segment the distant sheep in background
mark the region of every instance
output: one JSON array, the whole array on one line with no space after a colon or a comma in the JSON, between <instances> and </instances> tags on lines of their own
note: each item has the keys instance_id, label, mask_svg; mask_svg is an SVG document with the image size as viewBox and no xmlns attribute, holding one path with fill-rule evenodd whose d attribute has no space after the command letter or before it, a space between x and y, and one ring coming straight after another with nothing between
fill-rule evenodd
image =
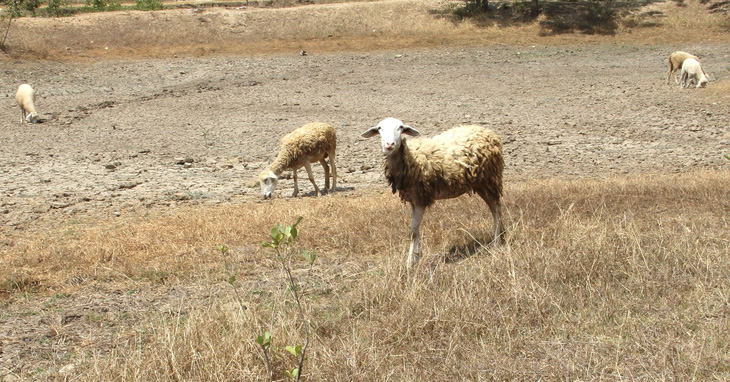
<instances>
[{"instance_id":1,"label":"distant sheep in background","mask_svg":"<svg viewBox=\"0 0 730 382\"><path fill-rule=\"evenodd\" d=\"M677 72L681 69L683 64L686 59L691 58L700 61L698 57L689 53L682 51L676 51L671 53L669 57L669 70L667 73L667 84L669 84L671 75L674 74L675 76L675 83L680 84L677 77ZM703 71L704 76L708 75Z\"/></svg>"},{"instance_id":2,"label":"distant sheep in background","mask_svg":"<svg viewBox=\"0 0 730 382\"><path fill-rule=\"evenodd\" d=\"M436 200L454 198L468 192L476 192L487 204L492 214L494 222L494 234L493 241L497 246L503 239L504 230L502 229L500 200L502 193L502 176L504 165L501 140L498 135L486 128L473 125L454 128L429 139L406 140L403 135L418 136L419 132L395 118L386 118L362 134L366 138L380 134L382 150L385 155L385 175L394 192L398 191L401 199L410 203L412 208L412 223L410 233L411 242L406 266L410 270L419 260L420 227L426 207L432 205Z\"/></svg>"},{"instance_id":3,"label":"distant sheep in background","mask_svg":"<svg viewBox=\"0 0 730 382\"><path fill-rule=\"evenodd\" d=\"M688 58L688 59L684 61L681 71L681 81L680 81L682 88L688 87L692 82L696 83L697 88L707 86L708 81L702 68L700 63L696 60L692 58Z\"/></svg>"},{"instance_id":4,"label":"distant sheep in background","mask_svg":"<svg viewBox=\"0 0 730 382\"><path fill-rule=\"evenodd\" d=\"M38 123L38 114L35 108L35 103L36 95L34 89L28 84L23 84L18 87L15 97L18 104L21 110L21 118L20 122L22 123L26 121L30 123Z\"/></svg>"},{"instance_id":5,"label":"distant sheep in background","mask_svg":"<svg viewBox=\"0 0 730 382\"><path fill-rule=\"evenodd\" d=\"M305 166L310 182L314 185L316 195L320 196L320 190L315 182L310 163L320 162L324 168L325 176L325 190L329 189L330 170L325 159L329 157L329 163L332 168L332 187L330 192L336 192L336 179L337 175L335 163L336 139L334 126L326 123L314 122L305 125L285 135L281 140L280 150L276 158L269 167L260 173L259 179L263 196L267 199L272 197L277 185L279 175L286 170L293 170L294 188L293 197L297 196L299 191L297 177L297 170Z\"/></svg>"}]
</instances>

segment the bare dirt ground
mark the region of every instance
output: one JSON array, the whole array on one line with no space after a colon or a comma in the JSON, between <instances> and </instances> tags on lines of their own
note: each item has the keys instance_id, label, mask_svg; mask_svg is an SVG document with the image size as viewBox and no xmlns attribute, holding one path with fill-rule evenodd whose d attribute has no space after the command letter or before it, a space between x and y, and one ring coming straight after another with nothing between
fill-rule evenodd
<instances>
[{"instance_id":1,"label":"bare dirt ground","mask_svg":"<svg viewBox=\"0 0 730 382\"><path fill-rule=\"evenodd\" d=\"M428 137L455 125L470 123L487 125L502 135L505 144L507 181L551 177L600 177L614 174L684 172L728 166L722 155L730 150L730 107L726 93L716 91L729 75L730 43L683 47L700 55L714 80L707 89L684 89L664 84L667 56L675 47L626 47L610 45L589 45L578 47L520 47L490 46L341 54L284 55L258 58L228 57L112 61L94 63L6 62L1 79L5 106L0 111L4 126L0 131L0 228L6 232L26 229L39 219L60 221L109 216L183 204L247 203L259 199L251 183L276 154L280 136L309 121L327 121L337 126L339 186L343 194L384 187L377 142L361 139L358 134L387 116L399 117ZM20 113L13 96L16 85L25 82L33 84L39 93L37 105L44 122L36 125L19 124ZM292 180L284 180L278 192L280 197L290 196ZM305 197L311 195L311 185L303 184Z\"/></svg>"}]
</instances>

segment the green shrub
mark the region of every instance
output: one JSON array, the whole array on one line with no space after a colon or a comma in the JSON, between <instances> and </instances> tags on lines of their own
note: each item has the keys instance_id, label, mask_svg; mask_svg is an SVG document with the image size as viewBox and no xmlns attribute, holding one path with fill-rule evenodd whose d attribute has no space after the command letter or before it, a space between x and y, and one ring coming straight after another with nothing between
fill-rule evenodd
<instances>
[{"instance_id":1,"label":"green shrub","mask_svg":"<svg viewBox=\"0 0 730 382\"><path fill-rule=\"evenodd\" d=\"M134 8L138 10L143 10L148 11L155 10L159 10L163 9L162 1L158 0L136 0L136 2Z\"/></svg>"},{"instance_id":2,"label":"green shrub","mask_svg":"<svg viewBox=\"0 0 730 382\"><path fill-rule=\"evenodd\" d=\"M46 10L47 14L51 16L56 16L60 15L60 8L68 5L67 1L63 0L48 0L48 4Z\"/></svg>"}]
</instances>

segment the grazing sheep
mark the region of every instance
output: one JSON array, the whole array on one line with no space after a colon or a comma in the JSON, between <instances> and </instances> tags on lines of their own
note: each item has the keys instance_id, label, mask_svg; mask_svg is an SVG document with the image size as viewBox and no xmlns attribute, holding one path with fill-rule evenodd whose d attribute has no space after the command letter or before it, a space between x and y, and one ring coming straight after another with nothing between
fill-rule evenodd
<instances>
[{"instance_id":1,"label":"grazing sheep","mask_svg":"<svg viewBox=\"0 0 730 382\"><path fill-rule=\"evenodd\" d=\"M337 176L335 162L336 141L335 130L333 126L327 123L314 122L305 125L285 135L281 140L280 150L278 155L271 165L260 173L259 179L263 196L267 199L272 197L277 185L279 175L286 170L293 170L294 188L293 197L297 196L299 191L297 179L297 170L303 166L306 170L310 181L314 186L316 195L320 196L320 191L315 182L310 163L321 162L325 172L325 190L329 189L329 181L330 171L325 158L329 158L329 163L332 168L332 187L330 192L336 192L336 180Z\"/></svg>"},{"instance_id":2,"label":"grazing sheep","mask_svg":"<svg viewBox=\"0 0 730 382\"><path fill-rule=\"evenodd\" d=\"M488 129L475 125L453 128L430 139L407 140L401 135L418 136L419 132L395 118L386 118L362 134L366 138L380 134L382 149L385 158L385 175L394 192L398 191L401 199L410 203L412 208L412 223L410 233L410 248L406 266L410 270L419 260L420 225L426 208L437 200L457 197L465 193L476 192L487 204L492 214L494 222L494 236L493 241L497 246L503 239L504 230L502 229L500 200L502 193L502 175L504 164L501 141L497 134Z\"/></svg>"},{"instance_id":3,"label":"grazing sheep","mask_svg":"<svg viewBox=\"0 0 730 382\"><path fill-rule=\"evenodd\" d=\"M681 69L683 62L688 58L692 58L699 61L698 57L689 53L682 51L676 51L671 53L669 57L669 70L667 74L667 78L666 83L669 84L671 75L675 73L675 83L679 84L677 77L676 72Z\"/></svg>"},{"instance_id":4,"label":"grazing sheep","mask_svg":"<svg viewBox=\"0 0 730 382\"><path fill-rule=\"evenodd\" d=\"M689 86L691 82L695 82L697 88L707 86L708 81L702 68L700 63L696 60L692 58L687 58L682 65L681 74L681 87L684 88Z\"/></svg>"},{"instance_id":5,"label":"grazing sheep","mask_svg":"<svg viewBox=\"0 0 730 382\"><path fill-rule=\"evenodd\" d=\"M15 96L17 102L21 110L21 118L20 122L22 123L26 121L30 123L34 123L38 122L38 114L35 108L35 103L36 95L34 89L28 84L23 84L19 86Z\"/></svg>"},{"instance_id":6,"label":"grazing sheep","mask_svg":"<svg viewBox=\"0 0 730 382\"><path fill-rule=\"evenodd\" d=\"M667 84L669 84L671 75L675 73L675 84L681 84L678 80L676 72L680 70L685 60L689 58L693 58L699 62L699 58L696 56L686 52L682 51L676 51L671 53L669 57L669 70L667 74ZM703 74L707 77L707 73L703 71Z\"/></svg>"}]
</instances>

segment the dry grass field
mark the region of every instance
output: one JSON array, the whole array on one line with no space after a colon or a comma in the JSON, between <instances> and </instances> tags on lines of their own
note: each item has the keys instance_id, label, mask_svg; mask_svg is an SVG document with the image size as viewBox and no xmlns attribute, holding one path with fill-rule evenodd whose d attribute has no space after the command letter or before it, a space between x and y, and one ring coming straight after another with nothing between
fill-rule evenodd
<instances>
[{"instance_id":1,"label":"dry grass field","mask_svg":"<svg viewBox=\"0 0 730 382\"><path fill-rule=\"evenodd\" d=\"M559 46L571 62L591 61L617 50L635 64L655 47L663 58L664 52L685 45L707 46L716 79L706 90L677 90L663 84L664 63L645 84L632 76L648 117L627 109L624 112L648 126L642 136L631 121L571 93L586 90L548 82L555 87L559 123L570 126L549 137L540 130L552 124L541 107L509 114L521 106L503 94L488 100L501 106L491 117L500 124L537 120L535 130L504 129L508 166L504 194L507 245L494 249L485 245L491 238L490 214L477 196L439 202L427 212L422 226L424 257L416 271L405 273L405 254L411 209L390 193L378 172L380 159L373 141L364 155L354 145L340 145L345 180L342 191L319 198L308 196L260 202L252 190L219 203L148 203L148 207L122 209L109 199L95 201L91 194L65 215L63 205L39 210L45 191L30 191L37 183L55 185L59 164L38 159L51 157L81 165L64 170L81 172L94 165L92 154L74 146L48 143L69 135L3 134L0 142L0 381L269 381L261 349L254 339L267 330L273 335L270 357L275 381L297 363L284 347L304 343L302 324L285 282L285 275L271 250L261 246L271 227L303 217L297 248L317 251L318 259L311 268L302 259L293 262L311 334L302 380L319 381L455 381L458 380L730 380L730 149L727 14L707 12L707 5L695 2L654 4L626 13L611 34L547 33L539 20L504 25L492 19L454 20L439 15L446 5L431 0L317 4L289 9L182 9L161 12L87 14L73 18L20 19L11 31L5 76L14 79L23 66L48 80L47 88L64 89L43 99L49 117L39 128L17 125L17 109L3 114L4 129L55 129L81 139L80 146L89 145L78 129L112 120L120 134L131 129L131 119L117 119L114 113L134 113L163 126L173 120L165 134L173 136L181 124L170 110L185 116L202 113L195 106L209 101L216 109L225 103L210 88L236 82L214 70L226 57L257 57L254 61L235 61L254 67L270 56L288 66L301 49L323 55L309 69L315 74L301 85L297 78L285 78L271 66L272 77L256 77L262 84L234 87L236 92L322 86L315 77L345 69L354 79L376 78L371 52L411 52L407 59L415 67L434 49L434 61L451 69L444 57L458 56L459 49L496 49L492 59L523 69L522 79L531 84L551 80L531 77L543 62L556 63L534 53L533 56L503 46ZM115 83L114 100L96 109L54 104L54 99L83 101L86 105L103 101L96 93L101 80L72 68L148 68L132 96ZM165 74L202 76L197 88L169 87L174 90L149 97L145 83L173 81ZM128 143L137 161L188 139L181 130L176 137L142 153L127 136L115 142L123 154ZM413 118L436 118L430 110L441 107L399 96L411 103L392 108ZM259 153L245 165L231 166L244 183L268 156ZM69 91L61 82L87 81L93 102ZM325 62L368 62L363 78L351 68L334 68ZM217 81L189 69L178 69L180 62L205 64ZM563 116L574 101L584 112L579 126ZM348 138L372 119L370 114L339 131ZM43 179L28 181L24 192L11 183L24 181L23 174L44 171ZM158 119L144 102L175 106ZM602 135L622 137L621 145L602 149ZM323 100L297 118L312 118L328 106ZM269 150L261 136L253 136L251 152ZM267 114L251 103L245 104L258 123ZM233 150L217 140L217 146L193 146L193 150ZM606 113L608 122L591 124L587 114ZM634 85L616 81L615 99ZM448 87L439 78L425 76L426 86ZM50 151L23 145L35 136ZM462 111L465 101L434 100ZM134 131L142 140L153 141L155 132ZM616 65L594 66L610 77ZM651 110L664 103L678 115ZM155 199L155 190L146 190L143 204ZM464 119L463 113L438 122L451 123ZM581 157L581 149L594 144L598 149ZM89 134L100 141L107 131L95 130ZM349 107L347 99L331 108L338 111ZM651 138L655 128L668 138ZM550 150L571 159L563 163ZM357 102L378 105L365 96ZM274 108L290 107L274 99ZM153 182L130 186L136 191ZM124 198L122 190L109 198Z\"/></svg>"}]
</instances>

